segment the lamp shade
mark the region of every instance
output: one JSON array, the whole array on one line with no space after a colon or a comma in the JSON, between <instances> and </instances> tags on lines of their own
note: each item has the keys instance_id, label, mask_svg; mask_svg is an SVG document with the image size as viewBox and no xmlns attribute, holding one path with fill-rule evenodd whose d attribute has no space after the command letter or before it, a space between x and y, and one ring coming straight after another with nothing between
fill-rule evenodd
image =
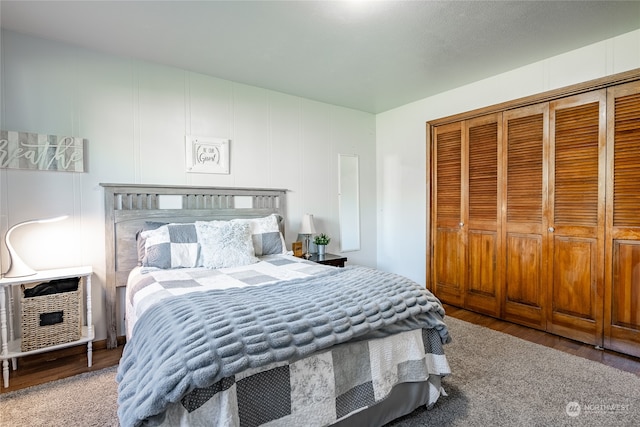
<instances>
[{"instance_id":1,"label":"lamp shade","mask_svg":"<svg viewBox=\"0 0 640 427\"><path fill-rule=\"evenodd\" d=\"M13 278L33 275L37 272L29 267L18 255L11 243L10 239L12 234L17 228L31 224L39 224L58 221L65 219L69 216L66 215L52 218L26 221L16 224L8 230L5 236L5 242L9 255L9 268L6 273L5 272L2 277Z\"/></svg>"},{"instance_id":2,"label":"lamp shade","mask_svg":"<svg viewBox=\"0 0 640 427\"><path fill-rule=\"evenodd\" d=\"M314 226L313 215L311 214L305 214L303 217L301 227L299 234L305 234L307 235L316 233L315 227Z\"/></svg>"}]
</instances>

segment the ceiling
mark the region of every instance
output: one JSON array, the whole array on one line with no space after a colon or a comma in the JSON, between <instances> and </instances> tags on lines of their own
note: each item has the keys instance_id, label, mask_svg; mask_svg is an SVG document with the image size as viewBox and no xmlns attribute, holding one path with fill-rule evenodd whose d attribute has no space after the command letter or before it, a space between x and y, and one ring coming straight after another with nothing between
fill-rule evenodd
<instances>
[{"instance_id":1,"label":"ceiling","mask_svg":"<svg viewBox=\"0 0 640 427\"><path fill-rule=\"evenodd\" d=\"M447 90L640 28L640 2L602 1L390 1L356 0L332 1L14 1L0 0L1 28L119 55L168 65L221 78L372 113L379 113Z\"/></svg>"}]
</instances>

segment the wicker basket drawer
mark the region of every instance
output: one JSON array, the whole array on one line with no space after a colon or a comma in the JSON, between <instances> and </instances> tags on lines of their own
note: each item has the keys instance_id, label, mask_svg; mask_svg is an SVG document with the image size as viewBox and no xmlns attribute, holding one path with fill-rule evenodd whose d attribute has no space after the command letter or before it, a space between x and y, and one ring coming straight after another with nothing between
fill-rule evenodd
<instances>
[{"instance_id":1,"label":"wicker basket drawer","mask_svg":"<svg viewBox=\"0 0 640 427\"><path fill-rule=\"evenodd\" d=\"M21 350L24 352L79 340L82 333L82 281L79 279L78 290L31 297L24 297L24 285L23 285L20 299L21 313L21 329L22 335Z\"/></svg>"}]
</instances>

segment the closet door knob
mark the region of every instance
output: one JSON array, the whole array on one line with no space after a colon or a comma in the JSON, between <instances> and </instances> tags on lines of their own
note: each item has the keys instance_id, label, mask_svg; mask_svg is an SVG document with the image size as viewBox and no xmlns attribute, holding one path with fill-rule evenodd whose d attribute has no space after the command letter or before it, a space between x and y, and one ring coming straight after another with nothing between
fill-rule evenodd
<instances>
[{"instance_id":1,"label":"closet door knob","mask_svg":"<svg viewBox=\"0 0 640 427\"><path fill-rule=\"evenodd\" d=\"M550 232L554 232L555 230L555 228L553 227L549 227L548 230Z\"/></svg>"}]
</instances>

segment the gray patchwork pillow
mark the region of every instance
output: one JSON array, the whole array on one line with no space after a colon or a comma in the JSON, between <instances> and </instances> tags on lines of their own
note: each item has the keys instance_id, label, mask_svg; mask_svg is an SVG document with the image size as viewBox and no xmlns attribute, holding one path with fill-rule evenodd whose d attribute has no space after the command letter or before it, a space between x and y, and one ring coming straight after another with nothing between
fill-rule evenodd
<instances>
[{"instance_id":1,"label":"gray patchwork pillow","mask_svg":"<svg viewBox=\"0 0 640 427\"><path fill-rule=\"evenodd\" d=\"M283 254L283 246L282 241L281 234L278 230L277 232L266 232L262 233L252 234L252 241L256 255L257 256L269 255L274 254Z\"/></svg>"},{"instance_id":2,"label":"gray patchwork pillow","mask_svg":"<svg viewBox=\"0 0 640 427\"><path fill-rule=\"evenodd\" d=\"M163 225L168 224L165 222L161 222L145 221L143 228L136 233L136 237L138 260L138 266L142 266L144 259L146 255L146 249L145 247L146 243L146 239L141 236L142 232L156 229Z\"/></svg>"},{"instance_id":3,"label":"gray patchwork pillow","mask_svg":"<svg viewBox=\"0 0 640 427\"><path fill-rule=\"evenodd\" d=\"M142 261L142 265L148 267L155 267L163 269L186 268L198 266L200 247L194 223L179 224L175 223L161 226L154 230L144 231L140 233L142 238L146 239L145 244L145 255Z\"/></svg>"}]
</instances>

